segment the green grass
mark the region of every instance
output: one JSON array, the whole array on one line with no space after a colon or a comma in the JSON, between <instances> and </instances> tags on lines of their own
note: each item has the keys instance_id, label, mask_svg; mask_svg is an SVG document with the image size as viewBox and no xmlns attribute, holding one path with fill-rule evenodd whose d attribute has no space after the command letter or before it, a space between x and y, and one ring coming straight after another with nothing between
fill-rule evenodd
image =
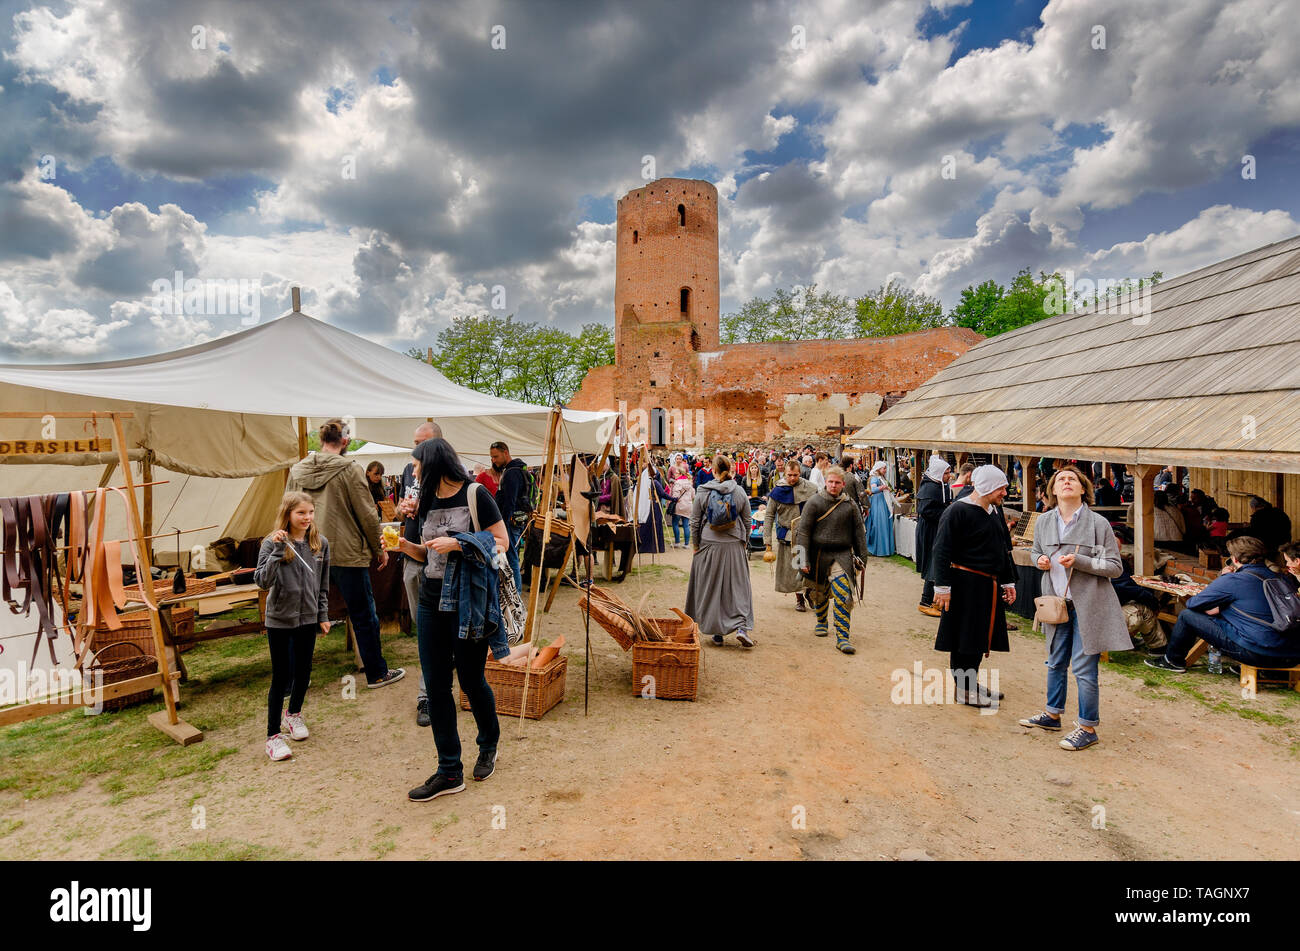
<instances>
[{"instance_id":1,"label":"green grass","mask_svg":"<svg viewBox=\"0 0 1300 951\"><path fill-rule=\"evenodd\" d=\"M100 854L101 859L188 861L204 860L233 861L289 860L301 857L281 849L266 847L231 839L205 840L166 850L162 849L154 838L144 835L133 835Z\"/></svg>"},{"instance_id":2,"label":"green grass","mask_svg":"<svg viewBox=\"0 0 1300 951\"><path fill-rule=\"evenodd\" d=\"M263 716L271 670L264 634L248 634L202 643L182 656L190 677L181 687L181 718L208 734L202 743L183 748L148 723L147 715L164 708L160 691L150 701L118 712L89 716L77 710L41 718L0 730L0 754L6 765L0 773L0 792L10 790L26 799L41 799L78 790L88 782L96 783L115 805L180 779L188 784L179 794L188 799L201 795L203 787L222 761L241 750L230 742L234 731ZM356 672L351 650L345 650L341 624L332 633L318 639L308 703L328 710L353 701L342 700L341 677ZM395 666L416 662L415 638L389 635L384 638L385 655ZM218 615L220 619L245 620L257 614L255 604Z\"/></svg>"}]
</instances>

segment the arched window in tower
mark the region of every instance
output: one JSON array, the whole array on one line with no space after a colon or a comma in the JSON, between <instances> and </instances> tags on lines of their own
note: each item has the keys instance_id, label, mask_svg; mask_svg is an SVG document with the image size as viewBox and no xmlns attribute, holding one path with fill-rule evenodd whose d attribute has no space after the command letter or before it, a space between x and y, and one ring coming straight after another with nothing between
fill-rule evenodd
<instances>
[{"instance_id":1,"label":"arched window in tower","mask_svg":"<svg viewBox=\"0 0 1300 951\"><path fill-rule=\"evenodd\" d=\"M632 233L632 242L635 246L638 242L638 231L634 229Z\"/></svg>"},{"instance_id":2,"label":"arched window in tower","mask_svg":"<svg viewBox=\"0 0 1300 951\"><path fill-rule=\"evenodd\" d=\"M679 225L684 227L686 223L685 216L685 208L684 204L679 204L677 208L679 219Z\"/></svg>"},{"instance_id":3,"label":"arched window in tower","mask_svg":"<svg viewBox=\"0 0 1300 951\"><path fill-rule=\"evenodd\" d=\"M680 291L680 313L684 316L690 316L690 289L683 287Z\"/></svg>"}]
</instances>

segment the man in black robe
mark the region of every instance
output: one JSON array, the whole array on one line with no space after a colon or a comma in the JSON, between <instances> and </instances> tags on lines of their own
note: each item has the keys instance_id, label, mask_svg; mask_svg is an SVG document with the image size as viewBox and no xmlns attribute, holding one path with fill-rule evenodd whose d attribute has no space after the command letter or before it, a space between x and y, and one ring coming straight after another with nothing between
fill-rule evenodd
<instances>
[{"instance_id":1,"label":"man in black robe","mask_svg":"<svg viewBox=\"0 0 1300 951\"><path fill-rule=\"evenodd\" d=\"M950 652L950 666L956 685L956 701L978 707L990 706L1003 695L987 690L975 680L982 660L992 651L1009 652L1005 606L1015 602L1016 571L1011 556L1011 539L999 507L1006 495L1007 477L997 466L981 466L972 476L973 493L949 506L940 521L930 562L929 578L935 585L934 605L943 611L934 649Z\"/></svg>"}]
</instances>

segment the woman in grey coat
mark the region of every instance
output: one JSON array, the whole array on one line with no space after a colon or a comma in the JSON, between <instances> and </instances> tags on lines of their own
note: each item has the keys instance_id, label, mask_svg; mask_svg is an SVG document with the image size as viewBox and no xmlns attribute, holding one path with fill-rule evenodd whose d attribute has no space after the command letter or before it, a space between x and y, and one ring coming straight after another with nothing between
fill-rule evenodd
<instances>
[{"instance_id":1,"label":"woman in grey coat","mask_svg":"<svg viewBox=\"0 0 1300 951\"><path fill-rule=\"evenodd\" d=\"M1072 464L1056 471L1047 484L1045 496L1049 508L1036 522L1032 551L1041 574L1040 594L1066 597L1069 620L1061 625L1043 624L1048 654L1047 703L1042 714L1020 720L1020 725L1058 731L1067 696L1068 672L1073 670L1079 695L1078 728L1059 743L1063 749L1074 751L1085 749L1099 742L1095 728L1099 722L1098 668L1101 652L1133 649L1124 614L1110 580L1123 572L1118 544L1108 521L1087 506L1094 498L1091 482Z\"/></svg>"},{"instance_id":2,"label":"woman in grey coat","mask_svg":"<svg viewBox=\"0 0 1300 951\"><path fill-rule=\"evenodd\" d=\"M690 536L694 547L686 599L685 612L696 621L703 635L711 636L714 644L723 645L725 635L735 632L739 644L748 649L756 644L752 634L754 623L752 590L750 582L747 546L751 523L751 513L748 494L732 479L732 464L726 455L715 455L712 462L714 478L697 489L692 508ZM729 526L718 526L708 522L709 501L722 502L730 498L735 517Z\"/></svg>"}]
</instances>

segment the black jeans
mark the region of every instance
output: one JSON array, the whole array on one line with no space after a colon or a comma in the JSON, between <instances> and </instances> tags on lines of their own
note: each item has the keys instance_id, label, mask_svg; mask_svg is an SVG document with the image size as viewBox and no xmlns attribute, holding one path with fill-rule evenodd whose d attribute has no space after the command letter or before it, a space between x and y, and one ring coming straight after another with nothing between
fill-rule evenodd
<instances>
[{"instance_id":1,"label":"black jeans","mask_svg":"<svg viewBox=\"0 0 1300 951\"><path fill-rule=\"evenodd\" d=\"M462 778L461 744L457 726L458 702L452 691L452 673L454 669L462 691L466 693L478 728L477 743L481 751L495 751L501 733L493 693L483 674L488 647L486 639L472 640L458 638L458 612L440 610L422 599L418 612L418 643L421 665L428 693L430 719L439 761L438 774L453 778Z\"/></svg>"},{"instance_id":2,"label":"black jeans","mask_svg":"<svg viewBox=\"0 0 1300 951\"><path fill-rule=\"evenodd\" d=\"M920 603L924 606L932 606L934 595L934 583L928 578L924 580L922 593Z\"/></svg>"},{"instance_id":3,"label":"black jeans","mask_svg":"<svg viewBox=\"0 0 1300 951\"><path fill-rule=\"evenodd\" d=\"M288 713L300 713L312 669L313 655L319 625L315 623L294 628L266 628L272 665L272 677L268 696L267 719L267 736L272 736L280 732L284 696L289 693Z\"/></svg>"},{"instance_id":4,"label":"black jeans","mask_svg":"<svg viewBox=\"0 0 1300 951\"><path fill-rule=\"evenodd\" d=\"M1230 629L1216 617L1195 610L1185 609L1179 614L1165 652L1166 659L1179 666L1185 666L1186 655L1199 637L1226 656L1238 662L1257 667L1276 668L1297 666L1300 661L1294 658L1273 658L1255 653L1234 640Z\"/></svg>"},{"instance_id":5,"label":"black jeans","mask_svg":"<svg viewBox=\"0 0 1300 951\"><path fill-rule=\"evenodd\" d=\"M373 683L384 678L389 671L382 653L380 639L380 626L376 611L367 567L346 567L330 566L330 579L343 596L352 625L357 646L368 682Z\"/></svg>"}]
</instances>

